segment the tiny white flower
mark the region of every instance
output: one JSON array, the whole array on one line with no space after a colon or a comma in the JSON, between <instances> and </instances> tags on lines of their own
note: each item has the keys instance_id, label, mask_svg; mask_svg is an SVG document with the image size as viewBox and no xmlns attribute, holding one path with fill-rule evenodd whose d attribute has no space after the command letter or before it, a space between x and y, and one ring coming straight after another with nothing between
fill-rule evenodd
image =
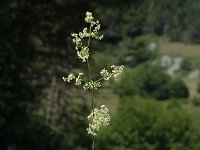
<instances>
[{"instance_id":1,"label":"tiny white flower","mask_svg":"<svg viewBox=\"0 0 200 150\"><path fill-rule=\"evenodd\" d=\"M63 77L64 82L68 81L67 80L67 78Z\"/></svg>"},{"instance_id":2,"label":"tiny white flower","mask_svg":"<svg viewBox=\"0 0 200 150\"><path fill-rule=\"evenodd\" d=\"M102 35L98 37L98 41L99 40L103 39L103 35Z\"/></svg>"},{"instance_id":3,"label":"tiny white flower","mask_svg":"<svg viewBox=\"0 0 200 150\"><path fill-rule=\"evenodd\" d=\"M71 33L71 37L72 36L74 37L78 35L75 33Z\"/></svg>"}]
</instances>

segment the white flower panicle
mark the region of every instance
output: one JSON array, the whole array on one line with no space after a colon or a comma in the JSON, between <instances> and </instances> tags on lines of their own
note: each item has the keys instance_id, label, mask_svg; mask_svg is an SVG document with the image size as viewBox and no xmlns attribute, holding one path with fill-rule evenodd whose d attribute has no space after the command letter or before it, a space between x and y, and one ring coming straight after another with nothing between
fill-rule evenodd
<instances>
[{"instance_id":1,"label":"white flower panicle","mask_svg":"<svg viewBox=\"0 0 200 150\"><path fill-rule=\"evenodd\" d=\"M96 82L92 81L88 81L90 82L85 82L84 86L83 87L84 90L90 89L91 90L92 89L97 90L97 88L101 87L101 86L100 82L94 81Z\"/></svg>"},{"instance_id":2,"label":"white flower panicle","mask_svg":"<svg viewBox=\"0 0 200 150\"><path fill-rule=\"evenodd\" d=\"M124 66L123 65L119 66L112 65L111 68L112 70L113 68L112 72L112 76L113 75L116 80L117 78L122 72L124 68Z\"/></svg>"},{"instance_id":3,"label":"white flower panicle","mask_svg":"<svg viewBox=\"0 0 200 150\"><path fill-rule=\"evenodd\" d=\"M101 40L103 37L103 35L99 35L99 33L101 26L98 20L95 21L93 16L91 12L86 12L85 22L89 24L89 27L85 27L82 31L77 34L78 33L72 33L71 35L73 40L72 40L75 45L75 49L77 50L77 54L78 56L82 61L83 62L87 62L88 68L88 72L90 77L90 81L83 81L82 79L83 73L79 73L77 77L72 73L67 76L69 77L63 77L64 82L70 82L74 79L75 85L80 85L82 86L84 90L92 90L90 91L97 90L100 86L101 88L101 80L108 80L112 77L117 78L122 72L124 68L124 66L117 66L113 65L111 66L111 70L110 72L104 68L104 69L100 71L101 78L97 79L99 80L93 81L91 78L90 71L88 59L89 59L90 51L89 47L91 38L98 39L96 40ZM108 113L108 108L104 105L102 105L99 110L96 108L92 110L91 114L87 117L89 121L89 127L87 128L88 134L90 134L94 136L96 136L98 131L100 130L101 126L105 126L109 125L110 120L110 116ZM92 96L92 104L93 102L93 94ZM84 84L81 83L85 82L84 83Z\"/></svg>"},{"instance_id":4,"label":"white flower panicle","mask_svg":"<svg viewBox=\"0 0 200 150\"><path fill-rule=\"evenodd\" d=\"M104 68L100 73L104 80L109 80L112 76L112 74L110 73Z\"/></svg>"},{"instance_id":5,"label":"white flower panicle","mask_svg":"<svg viewBox=\"0 0 200 150\"><path fill-rule=\"evenodd\" d=\"M100 109L95 108L94 111L92 111L90 115L87 117L89 121L89 127L87 128L88 134L93 134L91 135L96 136L98 131L99 131L101 126L105 126L109 125L110 119L110 115L108 113L108 108L104 105L102 105Z\"/></svg>"}]
</instances>

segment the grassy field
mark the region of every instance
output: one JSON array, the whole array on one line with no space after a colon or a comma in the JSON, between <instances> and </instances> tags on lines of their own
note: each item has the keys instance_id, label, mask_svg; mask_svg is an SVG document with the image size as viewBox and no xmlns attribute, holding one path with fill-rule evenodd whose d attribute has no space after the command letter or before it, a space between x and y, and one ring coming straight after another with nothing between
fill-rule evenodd
<instances>
[{"instance_id":1,"label":"grassy field","mask_svg":"<svg viewBox=\"0 0 200 150\"><path fill-rule=\"evenodd\" d=\"M117 112L119 101L119 97L118 95L113 93L112 89L110 89L102 88L102 89L97 92L99 93L96 93L95 98L95 104L98 106L102 105L106 105L108 108L111 114L113 115Z\"/></svg>"},{"instance_id":2,"label":"grassy field","mask_svg":"<svg viewBox=\"0 0 200 150\"><path fill-rule=\"evenodd\" d=\"M198 45L191 44L187 44L176 42L169 42L165 41L159 44L160 53L162 54L166 54L170 56L179 56L195 58L198 57L200 58L200 44Z\"/></svg>"}]
</instances>

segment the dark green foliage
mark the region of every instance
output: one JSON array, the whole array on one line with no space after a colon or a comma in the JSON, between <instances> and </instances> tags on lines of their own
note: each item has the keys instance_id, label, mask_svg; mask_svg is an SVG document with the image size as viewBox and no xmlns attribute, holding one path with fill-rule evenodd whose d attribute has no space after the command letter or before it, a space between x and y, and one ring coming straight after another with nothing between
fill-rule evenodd
<instances>
[{"instance_id":1,"label":"dark green foliage","mask_svg":"<svg viewBox=\"0 0 200 150\"><path fill-rule=\"evenodd\" d=\"M192 100L193 105L196 106L200 106L200 97L193 97Z\"/></svg>"},{"instance_id":2,"label":"dark green foliage","mask_svg":"<svg viewBox=\"0 0 200 150\"><path fill-rule=\"evenodd\" d=\"M182 80L180 79L172 79L167 75L158 67L153 65L148 64L145 64L141 65L135 69L127 69L125 73L122 76L121 80L114 87L115 92L121 95L121 96L134 95L138 95L146 97L146 96L150 96L154 98L159 100L163 100L175 97L176 98L186 98L189 96L189 92L186 86Z\"/></svg>"},{"instance_id":3,"label":"dark green foliage","mask_svg":"<svg viewBox=\"0 0 200 150\"><path fill-rule=\"evenodd\" d=\"M188 98L189 96L189 91L185 83L179 78L174 78L176 79L172 79L169 83L168 87L170 92L170 96L172 97L179 98Z\"/></svg>"},{"instance_id":4,"label":"dark green foliage","mask_svg":"<svg viewBox=\"0 0 200 150\"><path fill-rule=\"evenodd\" d=\"M200 95L200 80L197 84L197 91Z\"/></svg>"},{"instance_id":5,"label":"dark green foliage","mask_svg":"<svg viewBox=\"0 0 200 150\"><path fill-rule=\"evenodd\" d=\"M123 99L123 103L120 108L115 118L111 124L111 129L104 131L104 135L100 138L100 142L97 149L116 150L170 150L181 150L185 149L192 150L194 145L193 146L192 140L195 134L196 134L193 130L191 121L189 116L183 108L172 105L168 108L168 104L149 99L145 100L138 97L133 98L130 97Z\"/></svg>"},{"instance_id":6,"label":"dark green foliage","mask_svg":"<svg viewBox=\"0 0 200 150\"><path fill-rule=\"evenodd\" d=\"M134 39L125 39L121 42L120 42L116 52L118 52L120 56L118 59L120 60L120 62L126 65L131 66L135 66L139 64L143 63L147 61L152 60L156 57L157 53L157 48L156 37L155 37L151 35L141 36ZM151 48L151 44L155 45Z\"/></svg>"},{"instance_id":7,"label":"dark green foliage","mask_svg":"<svg viewBox=\"0 0 200 150\"><path fill-rule=\"evenodd\" d=\"M102 49L105 49L105 51L96 52L93 56L93 64L92 68L93 72L97 75L99 75L99 71L104 67L108 68L109 67L114 64L122 64L126 66L132 67L155 59L157 55L157 45L156 40L157 42L157 37L150 35L143 35L145 36L140 36L134 39L128 38L126 38L121 41L115 46L110 46L112 45L105 46L105 47L101 45ZM151 46L152 42L155 47L153 45L153 49L152 50L150 44Z\"/></svg>"},{"instance_id":8,"label":"dark green foliage","mask_svg":"<svg viewBox=\"0 0 200 150\"><path fill-rule=\"evenodd\" d=\"M192 69L192 64L190 60L188 59L184 59L184 60L181 64L181 69L186 72L193 70Z\"/></svg>"},{"instance_id":9,"label":"dark green foliage","mask_svg":"<svg viewBox=\"0 0 200 150\"><path fill-rule=\"evenodd\" d=\"M159 35L167 35L173 41L177 41L192 42L199 43L200 40L199 35L199 30L197 29L200 23L200 19L195 19L198 15L200 12L200 1L196 0L184 0L186 1L176 0L177 1L171 0L165 1L165 2L157 0L152 0L154 1L149 1L149 11L146 23L148 25L146 28L146 32L149 31L156 33Z\"/></svg>"},{"instance_id":10,"label":"dark green foliage","mask_svg":"<svg viewBox=\"0 0 200 150\"><path fill-rule=\"evenodd\" d=\"M198 28L200 24L199 16L200 10L200 1L196 0L175 0L177 1L172 0L168 0L164 2L159 0L153 0L149 1L141 0L131 1L127 0L125 1L112 1L96 2L96 11L101 18L105 27L104 31L108 41L115 44L120 41L124 37L129 37L133 38L147 33L152 33L158 35L163 35L169 37L170 40L174 41L178 41L200 43L200 31Z\"/></svg>"},{"instance_id":11,"label":"dark green foliage","mask_svg":"<svg viewBox=\"0 0 200 150\"><path fill-rule=\"evenodd\" d=\"M115 90L118 93L122 96L128 95L132 95L151 96L155 98L161 100L169 98L169 93L167 85L170 79L170 77L160 70L160 68L156 66L154 66L147 64L145 64L140 66L134 70L131 69L126 71L123 75L122 78L118 84L116 85Z\"/></svg>"},{"instance_id":12,"label":"dark green foliage","mask_svg":"<svg viewBox=\"0 0 200 150\"><path fill-rule=\"evenodd\" d=\"M0 29L0 74L1 72L0 84L0 150L43 150L47 149L49 150L57 148L60 149L63 143L63 137L53 131L49 126L45 125L45 116L33 116L33 114L37 112L41 106L41 100L46 100L46 94L42 94L50 84L53 76L57 76L60 80L64 69L60 69L58 74L58 68L67 68L78 65L78 63L72 60L74 52L72 52L71 44L71 39L68 37L72 31L80 27L79 21L89 7L86 1L76 1L70 2L62 1L39 1L14 0L10 1L1 1L0 12L0 20L1 24ZM70 133L74 133L75 128L70 128L67 125L66 134ZM83 125L77 124L81 128ZM83 143L87 146L87 141ZM80 10L77 14L76 10ZM72 120L70 116L68 120ZM44 111L45 108L39 111ZM79 135L76 139L80 137Z\"/></svg>"}]
</instances>

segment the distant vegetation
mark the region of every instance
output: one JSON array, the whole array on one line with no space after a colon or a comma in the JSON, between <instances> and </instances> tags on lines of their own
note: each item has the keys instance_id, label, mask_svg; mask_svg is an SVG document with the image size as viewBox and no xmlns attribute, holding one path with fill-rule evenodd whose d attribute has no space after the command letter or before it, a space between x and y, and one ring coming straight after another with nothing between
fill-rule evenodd
<instances>
[{"instance_id":1,"label":"distant vegetation","mask_svg":"<svg viewBox=\"0 0 200 150\"><path fill-rule=\"evenodd\" d=\"M128 149L140 150L144 149L149 150L153 150L157 149L164 150L195 149L195 145L199 145L194 143L197 139L195 131L193 129L191 122L192 121L185 109L182 108L180 102L174 101L170 101L166 103L160 102L150 99L145 99L138 97L127 97L122 99L121 105L119 111L112 122L112 127L106 132L108 134L102 136L100 139L101 141L99 144L99 150L103 149L110 150L130 150Z\"/></svg>"},{"instance_id":2,"label":"distant vegetation","mask_svg":"<svg viewBox=\"0 0 200 150\"><path fill-rule=\"evenodd\" d=\"M189 94L187 87L184 82L180 79L172 79L166 74L157 66L147 63L149 64L144 64L133 70L131 69L127 70L127 71L122 77L122 78L118 84L114 88L117 93L122 96L131 95L139 95L144 97L149 96L159 100L164 100L172 98L188 98Z\"/></svg>"}]
</instances>

